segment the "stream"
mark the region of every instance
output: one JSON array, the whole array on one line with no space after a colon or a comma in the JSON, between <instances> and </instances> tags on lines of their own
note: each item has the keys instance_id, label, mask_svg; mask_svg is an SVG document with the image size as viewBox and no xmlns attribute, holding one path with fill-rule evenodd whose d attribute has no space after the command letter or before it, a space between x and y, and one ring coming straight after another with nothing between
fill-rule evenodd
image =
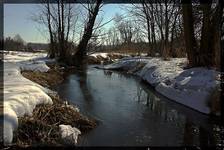
<instances>
[{"instance_id":1,"label":"stream","mask_svg":"<svg viewBox=\"0 0 224 150\"><path fill-rule=\"evenodd\" d=\"M99 120L99 125L94 129L87 133L82 135L79 137L78 146L182 146L203 146L213 146L220 143L219 128L214 120L210 117L168 99L159 94L150 86L136 77L129 75L116 72L97 69L90 65L85 73L76 71L68 74L63 82L55 88L59 95L63 98L68 99L70 103L77 105L82 113L88 116L93 117Z\"/></svg>"}]
</instances>

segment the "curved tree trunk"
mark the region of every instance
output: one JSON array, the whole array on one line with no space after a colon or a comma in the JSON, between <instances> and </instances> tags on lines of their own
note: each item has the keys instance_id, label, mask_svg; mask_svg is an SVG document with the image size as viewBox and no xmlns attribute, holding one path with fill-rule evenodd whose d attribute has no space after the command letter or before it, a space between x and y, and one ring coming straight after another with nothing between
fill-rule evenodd
<instances>
[{"instance_id":1,"label":"curved tree trunk","mask_svg":"<svg viewBox=\"0 0 224 150\"><path fill-rule=\"evenodd\" d=\"M82 38L77 47L77 50L72 59L73 59L73 64L77 66L79 66L85 63L86 63L85 57L87 52L86 51L88 43L88 42L92 36L93 29L97 14L98 14L100 6L102 2L102 0L96 0L96 3L94 8L92 9L94 10L88 10L90 11L89 15L89 19L84 30L84 34L83 34Z\"/></svg>"}]
</instances>

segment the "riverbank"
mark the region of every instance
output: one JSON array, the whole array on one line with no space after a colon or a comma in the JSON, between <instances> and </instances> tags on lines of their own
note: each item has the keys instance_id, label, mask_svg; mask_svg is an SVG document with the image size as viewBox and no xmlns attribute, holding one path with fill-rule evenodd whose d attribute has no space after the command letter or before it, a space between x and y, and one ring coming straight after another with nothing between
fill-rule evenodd
<instances>
[{"instance_id":1,"label":"riverbank","mask_svg":"<svg viewBox=\"0 0 224 150\"><path fill-rule=\"evenodd\" d=\"M58 125L62 124L69 125L76 128L80 130L83 135L90 130L96 127L96 122L93 118L89 118L85 116L80 113L78 108L68 104L68 101L60 98L56 93L49 95L54 103L51 105L42 105L38 106L33 110L33 114L31 117L27 116L25 117L19 118L19 126L17 132L17 142L19 146L28 145L46 145L61 146L66 144L63 140L60 135L60 130ZM58 65L52 64L48 65L50 69L46 72L23 71L21 72L23 76L32 81L41 85L42 86L47 87L52 90L51 87L60 84L63 80L63 74L64 70ZM66 143L71 144L73 143Z\"/></svg>"},{"instance_id":2,"label":"riverbank","mask_svg":"<svg viewBox=\"0 0 224 150\"><path fill-rule=\"evenodd\" d=\"M98 68L113 70L118 70L138 76L148 83L154 87L156 91L168 98L174 101L189 107L197 111L201 112L205 114L211 114L220 115L220 93L219 89L220 83L220 78L219 80L220 73L210 68L196 68L184 69L187 63L186 58L173 58L169 61L165 61L160 58L146 57L131 57L127 58L124 58L114 63L107 65L102 66Z\"/></svg>"},{"instance_id":3,"label":"riverbank","mask_svg":"<svg viewBox=\"0 0 224 150\"><path fill-rule=\"evenodd\" d=\"M63 68L56 65L52 65L53 60L49 60L42 54L19 52L6 54L4 61L4 143L7 145L25 147L29 146L42 145L73 145L77 143L78 134L84 133L92 129L96 126L96 121L93 119L85 117L80 113L78 108L68 104L66 100L61 99L55 92L50 89L50 87L59 83L63 80ZM49 66L45 62L51 62Z\"/></svg>"},{"instance_id":4,"label":"riverbank","mask_svg":"<svg viewBox=\"0 0 224 150\"><path fill-rule=\"evenodd\" d=\"M87 58L88 58L88 64L109 64L114 62L125 57L127 57L131 55L131 54L115 53L102 53L101 52L97 53L89 54Z\"/></svg>"}]
</instances>

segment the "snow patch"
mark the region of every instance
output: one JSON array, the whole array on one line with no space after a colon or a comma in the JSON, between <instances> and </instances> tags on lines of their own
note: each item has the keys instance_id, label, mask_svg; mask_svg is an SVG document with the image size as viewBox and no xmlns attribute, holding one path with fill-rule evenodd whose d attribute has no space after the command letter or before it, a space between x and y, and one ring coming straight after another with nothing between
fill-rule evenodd
<instances>
[{"instance_id":1,"label":"snow patch","mask_svg":"<svg viewBox=\"0 0 224 150\"><path fill-rule=\"evenodd\" d=\"M81 133L82 132L78 129L74 127L72 127L69 125L65 125L61 124L63 125L59 125L61 137L67 144L73 144L71 145L76 144L77 144L78 137Z\"/></svg>"},{"instance_id":2,"label":"snow patch","mask_svg":"<svg viewBox=\"0 0 224 150\"><path fill-rule=\"evenodd\" d=\"M107 58L108 53L93 53L95 54L91 54L88 56L92 56L96 58L99 56L104 57L102 58Z\"/></svg>"},{"instance_id":3,"label":"snow patch","mask_svg":"<svg viewBox=\"0 0 224 150\"><path fill-rule=\"evenodd\" d=\"M4 55L4 60L2 61L7 62L11 62L15 63L20 62L32 60L36 60L46 58L47 54L42 52L32 53L33 52L28 52L12 51L3 51Z\"/></svg>"},{"instance_id":4,"label":"snow patch","mask_svg":"<svg viewBox=\"0 0 224 150\"><path fill-rule=\"evenodd\" d=\"M125 56L126 56L126 57L131 55L119 53L104 53L98 52L96 53L95 53L88 55L96 58L98 57L107 58L109 57L109 55Z\"/></svg>"},{"instance_id":5,"label":"snow patch","mask_svg":"<svg viewBox=\"0 0 224 150\"><path fill-rule=\"evenodd\" d=\"M208 114L210 113L210 109L208 105L209 96L214 88L219 85L219 83L216 79L217 75L218 77L218 73L214 70L210 70L203 68L192 68L190 69L185 70L177 76L175 78L172 83L168 85L162 82L157 87L156 85L156 90L167 97L180 103L190 107L204 113Z\"/></svg>"},{"instance_id":6,"label":"snow patch","mask_svg":"<svg viewBox=\"0 0 224 150\"><path fill-rule=\"evenodd\" d=\"M4 74L3 79L4 83L3 88L4 101L3 105L4 109L4 137L4 144L8 144L12 143L13 137L13 131L17 129L18 125L18 117L21 117L25 115L32 115L33 110L37 105L42 104L51 104L53 103L50 97L46 94L49 90L23 77L20 72L21 70L27 68L29 65L28 69L33 70L43 71L47 71L46 65L43 61L36 62L33 60L40 60L44 57L42 53L38 54L34 53L34 57L32 53L18 52L8 52L4 57Z\"/></svg>"}]
</instances>

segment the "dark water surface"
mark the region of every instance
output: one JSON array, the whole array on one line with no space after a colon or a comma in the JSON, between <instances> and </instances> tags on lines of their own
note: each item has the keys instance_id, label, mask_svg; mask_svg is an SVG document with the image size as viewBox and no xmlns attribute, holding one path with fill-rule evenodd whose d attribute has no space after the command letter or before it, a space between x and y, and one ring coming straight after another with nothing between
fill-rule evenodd
<instances>
[{"instance_id":1,"label":"dark water surface","mask_svg":"<svg viewBox=\"0 0 224 150\"><path fill-rule=\"evenodd\" d=\"M68 99L70 103L77 105L83 114L94 117L100 121L99 125L94 129L88 133L80 136L78 145L83 146L162 146L199 145L215 145L220 143L219 128L209 117L184 106L176 103L165 98L157 93L150 87L139 79L135 77L113 72L96 69L90 66L87 70L86 74L82 72L71 73L67 76L65 81L56 88L59 94L63 98Z\"/></svg>"}]
</instances>

